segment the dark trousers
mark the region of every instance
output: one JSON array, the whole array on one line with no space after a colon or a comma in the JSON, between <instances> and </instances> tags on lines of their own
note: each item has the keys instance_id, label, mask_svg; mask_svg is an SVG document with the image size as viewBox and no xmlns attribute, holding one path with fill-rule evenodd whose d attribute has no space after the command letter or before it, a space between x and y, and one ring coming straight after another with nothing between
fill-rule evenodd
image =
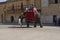
<instances>
[{"instance_id":1,"label":"dark trousers","mask_svg":"<svg viewBox=\"0 0 60 40\"><path fill-rule=\"evenodd\" d=\"M35 22L34 20L34 26L35 28L38 22L41 28L43 27L41 21L40 20L36 20ZM27 19L26 21L27 27L29 27L29 23L32 21Z\"/></svg>"},{"instance_id":2,"label":"dark trousers","mask_svg":"<svg viewBox=\"0 0 60 40\"><path fill-rule=\"evenodd\" d=\"M37 23L39 24L41 28L43 27L41 21L42 20L36 20L34 23L34 27L36 27Z\"/></svg>"},{"instance_id":3,"label":"dark trousers","mask_svg":"<svg viewBox=\"0 0 60 40\"><path fill-rule=\"evenodd\" d=\"M29 27L29 25L30 21L26 21L27 27Z\"/></svg>"}]
</instances>

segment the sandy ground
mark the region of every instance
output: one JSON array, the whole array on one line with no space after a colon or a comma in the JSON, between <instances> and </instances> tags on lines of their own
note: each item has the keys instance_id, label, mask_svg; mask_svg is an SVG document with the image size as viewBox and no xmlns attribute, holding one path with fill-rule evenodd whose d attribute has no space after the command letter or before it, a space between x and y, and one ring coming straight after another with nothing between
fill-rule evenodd
<instances>
[{"instance_id":1,"label":"sandy ground","mask_svg":"<svg viewBox=\"0 0 60 40\"><path fill-rule=\"evenodd\" d=\"M37 28L18 28L19 25L0 25L0 40L60 40L60 27L56 26L45 26L42 28L41 28L37 26ZM10 29L10 27L11 27L11 28Z\"/></svg>"}]
</instances>

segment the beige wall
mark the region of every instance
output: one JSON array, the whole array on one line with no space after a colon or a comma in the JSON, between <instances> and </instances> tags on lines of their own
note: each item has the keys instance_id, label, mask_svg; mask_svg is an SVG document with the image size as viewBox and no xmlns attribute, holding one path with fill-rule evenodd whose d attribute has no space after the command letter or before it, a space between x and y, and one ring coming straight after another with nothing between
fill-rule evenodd
<instances>
[{"instance_id":1,"label":"beige wall","mask_svg":"<svg viewBox=\"0 0 60 40\"><path fill-rule=\"evenodd\" d=\"M10 11L7 11L7 9L9 9L9 7L11 7L14 4L14 6L17 6L21 4L21 2L23 2L24 6L25 9L27 7L27 5L29 6L29 4L34 4L34 2L35 0L30 0L28 3L26 0L22 0L22 1L15 1L15 2L5 2L5 3L0 3L0 23L2 20L3 19L3 22L10 22L11 21L11 16L14 16L14 21L16 21L17 22L18 21L18 17L20 16L21 10L10 10ZM38 5L36 5L37 8L40 8L40 5L39 2L36 0L36 3L35 4L38 4ZM2 17L1 15L3 14L3 18ZM29 2L30 2L30 3ZM29 4L28 4L29 3Z\"/></svg>"},{"instance_id":2,"label":"beige wall","mask_svg":"<svg viewBox=\"0 0 60 40\"><path fill-rule=\"evenodd\" d=\"M53 16L47 15L49 16L45 15L42 15L41 18L42 23L47 23L45 24L49 23L53 23Z\"/></svg>"}]
</instances>

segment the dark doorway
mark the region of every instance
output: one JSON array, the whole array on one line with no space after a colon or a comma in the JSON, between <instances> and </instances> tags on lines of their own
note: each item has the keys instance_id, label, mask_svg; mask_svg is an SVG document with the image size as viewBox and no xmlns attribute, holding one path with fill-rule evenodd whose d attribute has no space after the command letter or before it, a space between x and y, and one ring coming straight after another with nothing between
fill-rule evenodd
<instances>
[{"instance_id":1,"label":"dark doorway","mask_svg":"<svg viewBox=\"0 0 60 40\"><path fill-rule=\"evenodd\" d=\"M11 15L11 23L13 23L14 19L13 15L12 17Z\"/></svg>"},{"instance_id":2,"label":"dark doorway","mask_svg":"<svg viewBox=\"0 0 60 40\"><path fill-rule=\"evenodd\" d=\"M57 16L55 15L53 15L53 22L56 26L57 20Z\"/></svg>"},{"instance_id":3,"label":"dark doorway","mask_svg":"<svg viewBox=\"0 0 60 40\"><path fill-rule=\"evenodd\" d=\"M3 13L1 16L1 21L3 24Z\"/></svg>"},{"instance_id":4,"label":"dark doorway","mask_svg":"<svg viewBox=\"0 0 60 40\"><path fill-rule=\"evenodd\" d=\"M21 16L18 17L21 18Z\"/></svg>"},{"instance_id":5,"label":"dark doorway","mask_svg":"<svg viewBox=\"0 0 60 40\"><path fill-rule=\"evenodd\" d=\"M58 0L55 0L55 4L59 3L58 2Z\"/></svg>"}]
</instances>

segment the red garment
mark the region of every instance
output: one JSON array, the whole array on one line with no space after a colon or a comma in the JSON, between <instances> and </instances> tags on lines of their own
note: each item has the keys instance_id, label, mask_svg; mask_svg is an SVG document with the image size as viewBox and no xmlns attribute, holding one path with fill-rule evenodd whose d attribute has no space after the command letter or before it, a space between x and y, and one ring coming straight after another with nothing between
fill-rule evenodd
<instances>
[{"instance_id":1,"label":"red garment","mask_svg":"<svg viewBox=\"0 0 60 40\"><path fill-rule=\"evenodd\" d=\"M35 10L30 10L32 11L27 10L26 13L26 18L30 20L35 20L35 15L34 17Z\"/></svg>"}]
</instances>

